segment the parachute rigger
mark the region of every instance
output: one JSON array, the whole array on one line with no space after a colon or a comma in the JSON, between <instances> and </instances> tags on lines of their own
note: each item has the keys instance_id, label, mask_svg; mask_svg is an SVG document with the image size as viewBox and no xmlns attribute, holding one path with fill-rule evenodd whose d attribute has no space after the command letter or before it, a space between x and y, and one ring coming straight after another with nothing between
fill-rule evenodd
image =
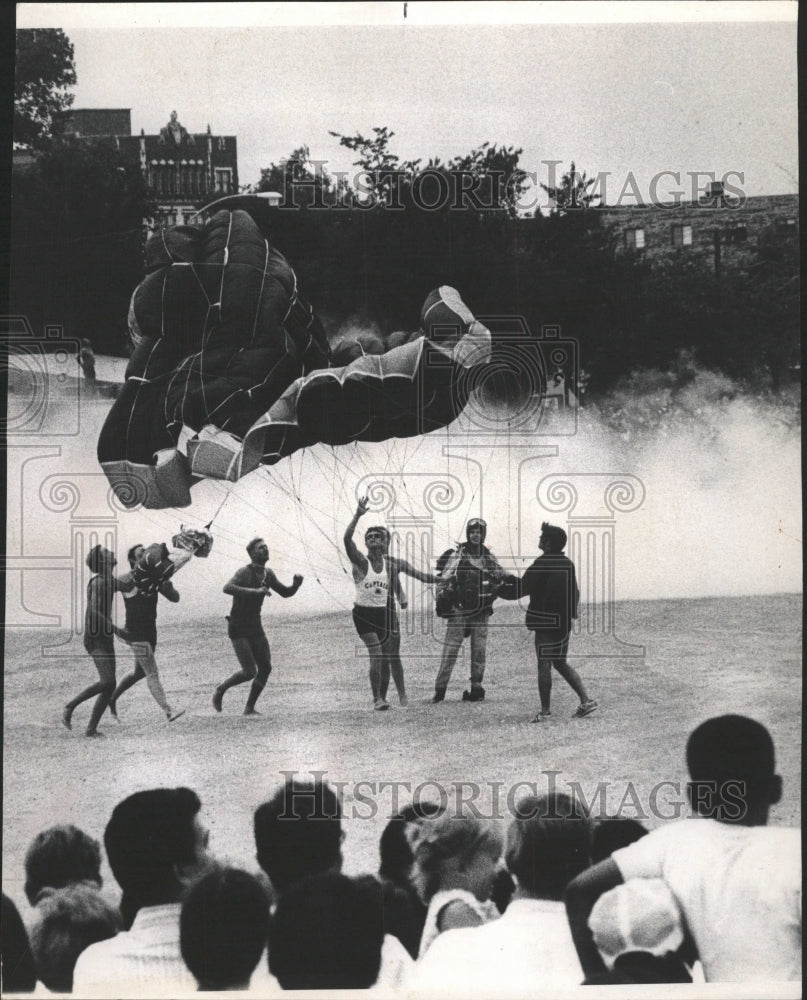
<instances>
[{"instance_id":1,"label":"parachute rigger","mask_svg":"<svg viewBox=\"0 0 807 1000\"><path fill-rule=\"evenodd\" d=\"M162 509L168 507L185 507L191 504L190 487L194 481L187 458L177 449L163 449L156 454L156 465L146 465L123 460L100 463L117 497L124 507L130 509L140 505L148 509Z\"/></svg>"}]
</instances>

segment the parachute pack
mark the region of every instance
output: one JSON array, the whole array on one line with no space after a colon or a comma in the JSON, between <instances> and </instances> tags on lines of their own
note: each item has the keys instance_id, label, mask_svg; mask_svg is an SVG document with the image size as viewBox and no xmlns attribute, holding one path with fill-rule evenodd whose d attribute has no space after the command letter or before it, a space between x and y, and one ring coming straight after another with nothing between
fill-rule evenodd
<instances>
[{"instance_id":1,"label":"parachute pack","mask_svg":"<svg viewBox=\"0 0 807 1000\"><path fill-rule=\"evenodd\" d=\"M177 226L151 236L146 246L146 276L132 294L128 323L135 350L126 369L126 382L107 417L98 441L98 459L123 506L157 508L189 506L193 483L206 478L235 481L263 464L272 465L301 448L320 443L337 445L419 435L450 424L467 404L469 371L490 361L491 334L476 320L453 288L444 285L430 293L421 310L421 328L406 341L379 354L367 354L334 368L325 330L311 307L299 295L294 271L245 211L219 211L202 227Z\"/></svg>"}]
</instances>

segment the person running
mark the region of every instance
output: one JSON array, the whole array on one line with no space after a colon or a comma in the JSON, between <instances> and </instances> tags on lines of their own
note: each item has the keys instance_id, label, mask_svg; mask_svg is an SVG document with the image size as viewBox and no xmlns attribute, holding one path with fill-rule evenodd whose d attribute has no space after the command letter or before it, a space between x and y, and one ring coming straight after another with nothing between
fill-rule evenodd
<instances>
[{"instance_id":1,"label":"person running","mask_svg":"<svg viewBox=\"0 0 807 1000\"><path fill-rule=\"evenodd\" d=\"M113 572L118 562L113 552L98 544L91 549L86 558L86 565L94 575L88 581L83 641L85 650L92 658L99 675L99 680L85 689L65 705L62 716L62 722L68 729L72 729L72 715L78 705L92 698L96 698L85 735L90 738L104 736L98 729L98 724L115 690L115 669L114 635L122 635L112 620L112 606L115 593L130 590L133 586L131 575L116 577Z\"/></svg>"},{"instance_id":2,"label":"person running","mask_svg":"<svg viewBox=\"0 0 807 1000\"><path fill-rule=\"evenodd\" d=\"M442 554L437 563L441 586L438 592L438 602L445 603L445 613L441 613L439 603L437 610L447 621L440 667L435 682L435 691L430 700L432 704L442 702L460 649L465 638L470 637L471 661L470 689L463 692L463 701L479 702L484 700L485 690L482 684L485 669L488 620L493 611L492 604L506 574L489 549L484 545L487 529L486 521L476 517L466 524L466 542Z\"/></svg>"},{"instance_id":3,"label":"person running","mask_svg":"<svg viewBox=\"0 0 807 1000\"><path fill-rule=\"evenodd\" d=\"M110 700L109 709L112 715L117 718L116 704L121 694L145 677L151 694L170 722L174 721L184 715L185 709L174 711L168 702L160 679L154 654L157 640L156 620L158 599L160 594L173 603L180 601L180 596L169 579L160 583L157 589L149 593L134 589L123 594L126 617L125 629L121 636L132 648L135 659L135 669L119 682ZM146 550L141 543L131 547L127 555L130 568L134 570L137 562Z\"/></svg>"},{"instance_id":4,"label":"person running","mask_svg":"<svg viewBox=\"0 0 807 1000\"><path fill-rule=\"evenodd\" d=\"M550 705L553 667L577 694L580 703L573 716L578 718L587 716L597 709L597 702L590 698L578 673L566 660L572 619L577 618L579 594L574 564L563 553L567 540L566 532L562 528L543 522L538 546L542 553L527 569L522 577L508 576L501 595L507 599L518 599L526 595L530 598L526 616L526 627L533 632L537 659L540 711L530 721L534 723L543 722L551 715Z\"/></svg>"},{"instance_id":5,"label":"person running","mask_svg":"<svg viewBox=\"0 0 807 1000\"><path fill-rule=\"evenodd\" d=\"M216 688L212 699L215 712L221 712L223 696L229 688L248 681L252 682L243 714L247 716L258 715L255 706L272 670L270 647L261 622L261 610L264 599L274 591L285 598L293 596L302 584L304 577L295 573L291 586L286 586L280 582L272 569L268 568L269 550L267 543L257 536L246 547L251 560L250 564L238 570L222 590L234 599L228 621L228 634L241 667Z\"/></svg>"},{"instance_id":6,"label":"person running","mask_svg":"<svg viewBox=\"0 0 807 1000\"><path fill-rule=\"evenodd\" d=\"M438 583L438 576L418 570L406 561L389 555L390 534L384 526L371 526L365 533L366 556L361 553L352 538L359 519L368 511L368 497L359 499L356 511L344 534L345 549L351 564L356 591L353 619L356 630L367 648L370 660L369 675L374 709L378 711L386 710L390 707L386 697L391 672L402 707L408 703L399 651L400 635L394 595L402 599L402 606L406 607L406 598L401 587L399 576L404 573L426 583Z\"/></svg>"}]
</instances>

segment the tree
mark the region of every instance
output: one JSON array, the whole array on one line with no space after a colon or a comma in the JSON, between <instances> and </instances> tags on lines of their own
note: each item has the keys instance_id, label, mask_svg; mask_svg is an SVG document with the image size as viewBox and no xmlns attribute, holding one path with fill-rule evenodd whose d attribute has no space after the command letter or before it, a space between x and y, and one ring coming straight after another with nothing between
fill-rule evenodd
<instances>
[{"instance_id":1,"label":"tree","mask_svg":"<svg viewBox=\"0 0 807 1000\"><path fill-rule=\"evenodd\" d=\"M596 182L596 178L587 178L585 171L581 174L577 172L574 161L572 161L569 170L562 176L561 183L556 186L541 184L542 189L546 191L553 203L551 214L565 214L570 211L588 209L595 201L600 199L600 195L589 190Z\"/></svg>"},{"instance_id":2,"label":"tree","mask_svg":"<svg viewBox=\"0 0 807 1000\"><path fill-rule=\"evenodd\" d=\"M71 107L74 97L67 89L76 84L73 46L61 29L21 29L16 31L15 98L13 136L15 145L30 148L39 148L51 138L54 114Z\"/></svg>"},{"instance_id":3,"label":"tree","mask_svg":"<svg viewBox=\"0 0 807 1000\"><path fill-rule=\"evenodd\" d=\"M60 323L69 336L90 337L97 351L120 354L130 295L143 276L143 221L153 210L138 163L125 160L112 141L102 140L55 141L39 155L35 163L15 176L11 223L11 310L28 316L35 330L44 322Z\"/></svg>"},{"instance_id":4,"label":"tree","mask_svg":"<svg viewBox=\"0 0 807 1000\"><path fill-rule=\"evenodd\" d=\"M344 182L341 178L339 183L328 173L324 166L311 160L309 147L301 146L279 162L261 169L261 177L256 185L247 187L247 191L261 192L274 191L281 195L280 206L296 208L312 207L319 208L336 204L340 196L344 195Z\"/></svg>"}]
</instances>

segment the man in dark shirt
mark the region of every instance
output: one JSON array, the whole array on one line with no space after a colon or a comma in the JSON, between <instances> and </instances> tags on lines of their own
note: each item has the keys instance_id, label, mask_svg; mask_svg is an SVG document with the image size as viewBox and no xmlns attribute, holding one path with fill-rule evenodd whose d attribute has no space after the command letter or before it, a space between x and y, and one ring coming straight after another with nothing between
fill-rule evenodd
<instances>
[{"instance_id":1,"label":"man in dark shirt","mask_svg":"<svg viewBox=\"0 0 807 1000\"><path fill-rule=\"evenodd\" d=\"M285 598L293 596L303 582L303 576L295 574L290 587L280 583L273 570L267 568L269 549L264 539L255 538L246 547L251 560L250 564L238 570L222 590L234 598L228 621L228 634L241 667L217 687L213 696L213 706L217 712L221 712L223 695L231 687L248 681L252 682L243 715L257 715L255 705L267 681L272 668L270 648L261 621L261 610L264 599L274 591Z\"/></svg>"},{"instance_id":2,"label":"man in dark shirt","mask_svg":"<svg viewBox=\"0 0 807 1000\"><path fill-rule=\"evenodd\" d=\"M145 677L151 694L170 722L182 716L185 710L173 711L167 699L160 679L154 654L157 640L156 620L158 599L160 594L173 603L179 602L180 597L170 580L166 578L153 592L146 592L136 589L124 593L126 625L121 637L131 645L135 658L135 669L121 680L113 694L109 706L110 712L117 718L116 704L121 694ZM137 544L130 549L127 557L132 570L145 550L143 545Z\"/></svg>"},{"instance_id":3,"label":"man in dark shirt","mask_svg":"<svg viewBox=\"0 0 807 1000\"><path fill-rule=\"evenodd\" d=\"M518 599L526 595L530 598L526 616L526 627L534 632L538 671L538 681L541 710L530 721L541 722L551 715L550 706L553 667L578 695L581 702L573 716L584 717L597 709L597 702L590 699L579 675L566 659L572 619L577 618L579 595L574 564L562 553L567 541L567 534L562 528L543 522L539 544L542 553L526 571L522 578L508 577L508 585L499 594L506 599Z\"/></svg>"}]
</instances>

